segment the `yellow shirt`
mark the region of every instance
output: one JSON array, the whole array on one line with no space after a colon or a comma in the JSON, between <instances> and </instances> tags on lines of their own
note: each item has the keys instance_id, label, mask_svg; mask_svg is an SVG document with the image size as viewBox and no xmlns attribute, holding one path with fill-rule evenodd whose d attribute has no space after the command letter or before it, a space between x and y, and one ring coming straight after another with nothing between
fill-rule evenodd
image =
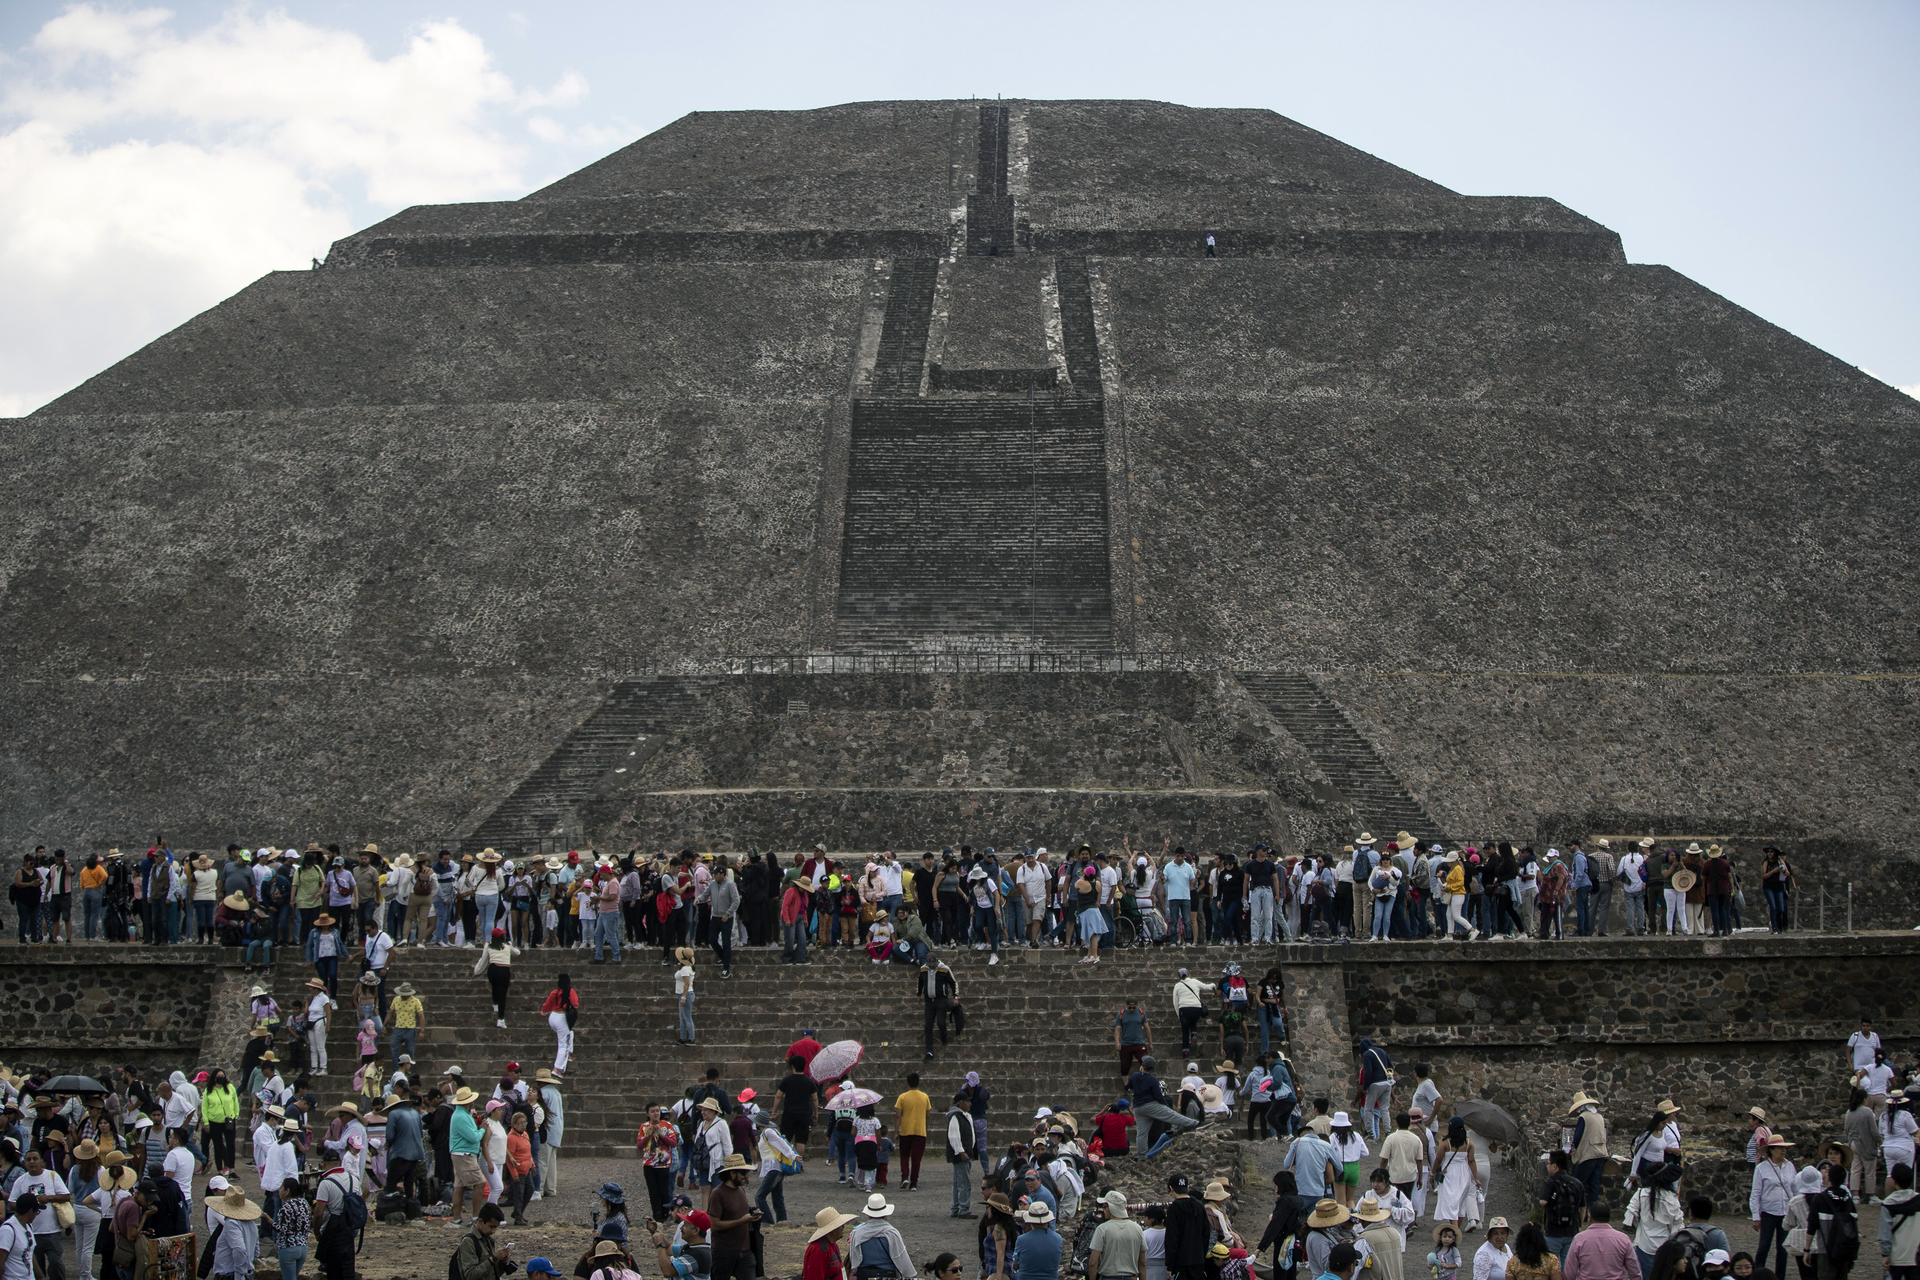
<instances>
[{"instance_id":1,"label":"yellow shirt","mask_svg":"<svg viewBox=\"0 0 1920 1280\"><path fill-rule=\"evenodd\" d=\"M109 876L104 866L82 867L80 874L80 884L83 889L96 889L105 887Z\"/></svg>"},{"instance_id":2,"label":"yellow shirt","mask_svg":"<svg viewBox=\"0 0 1920 1280\"><path fill-rule=\"evenodd\" d=\"M916 1136L927 1137L926 1123L931 1104L929 1096L919 1089L910 1089L897 1097L894 1106L899 1119L898 1132L901 1137Z\"/></svg>"},{"instance_id":3,"label":"yellow shirt","mask_svg":"<svg viewBox=\"0 0 1920 1280\"><path fill-rule=\"evenodd\" d=\"M419 1025L419 1018L423 1011L422 1001L417 997L395 997L390 1004L390 1025L397 1029L417 1029Z\"/></svg>"}]
</instances>

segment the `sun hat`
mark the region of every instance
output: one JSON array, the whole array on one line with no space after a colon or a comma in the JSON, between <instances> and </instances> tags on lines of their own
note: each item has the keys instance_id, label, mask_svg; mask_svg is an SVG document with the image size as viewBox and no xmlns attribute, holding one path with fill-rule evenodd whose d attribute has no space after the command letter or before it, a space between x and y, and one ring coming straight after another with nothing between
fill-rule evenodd
<instances>
[{"instance_id":1,"label":"sun hat","mask_svg":"<svg viewBox=\"0 0 1920 1280\"><path fill-rule=\"evenodd\" d=\"M1332 1199L1322 1199L1317 1202L1312 1213L1307 1220L1307 1225L1311 1228L1327 1227L1339 1225L1350 1220L1351 1214L1349 1210Z\"/></svg>"},{"instance_id":2,"label":"sun hat","mask_svg":"<svg viewBox=\"0 0 1920 1280\"><path fill-rule=\"evenodd\" d=\"M711 1097L701 1099L696 1108L702 1110L706 1110L710 1109L717 1113L720 1109L720 1105L718 1101Z\"/></svg>"},{"instance_id":3,"label":"sun hat","mask_svg":"<svg viewBox=\"0 0 1920 1280\"><path fill-rule=\"evenodd\" d=\"M293 1119L287 1119L280 1125L279 1130L281 1133L297 1135L302 1132L302 1127L298 1121Z\"/></svg>"},{"instance_id":4,"label":"sun hat","mask_svg":"<svg viewBox=\"0 0 1920 1280\"><path fill-rule=\"evenodd\" d=\"M1589 1105L1598 1105L1598 1100L1591 1097L1583 1091L1579 1091L1568 1105L1568 1114L1570 1115Z\"/></svg>"},{"instance_id":5,"label":"sun hat","mask_svg":"<svg viewBox=\"0 0 1920 1280\"><path fill-rule=\"evenodd\" d=\"M1115 1218L1126 1219L1129 1215L1126 1193L1118 1189L1112 1189L1100 1198L1101 1203L1105 1206L1110 1216Z\"/></svg>"},{"instance_id":6,"label":"sun hat","mask_svg":"<svg viewBox=\"0 0 1920 1280\"><path fill-rule=\"evenodd\" d=\"M249 992L249 998L254 999L270 995L269 991L265 986L256 984Z\"/></svg>"},{"instance_id":7,"label":"sun hat","mask_svg":"<svg viewBox=\"0 0 1920 1280\"><path fill-rule=\"evenodd\" d=\"M1453 1222L1441 1222L1436 1224L1433 1230L1433 1241L1438 1248L1441 1233L1450 1231L1456 1236L1456 1243L1460 1237L1460 1229Z\"/></svg>"},{"instance_id":8,"label":"sun hat","mask_svg":"<svg viewBox=\"0 0 1920 1280\"><path fill-rule=\"evenodd\" d=\"M1355 844L1362 846L1370 846L1376 843L1376 838L1369 832L1364 832L1356 839Z\"/></svg>"},{"instance_id":9,"label":"sun hat","mask_svg":"<svg viewBox=\"0 0 1920 1280\"><path fill-rule=\"evenodd\" d=\"M1343 1111L1336 1111L1331 1118L1331 1123L1334 1127L1351 1126L1351 1122L1347 1112Z\"/></svg>"},{"instance_id":10,"label":"sun hat","mask_svg":"<svg viewBox=\"0 0 1920 1280\"><path fill-rule=\"evenodd\" d=\"M249 1221L259 1219L262 1215L263 1211L261 1206L250 1201L244 1189L240 1187L229 1187L221 1197L218 1207L218 1212L221 1217L237 1221ZM213 1189L210 1181L209 1190Z\"/></svg>"},{"instance_id":11,"label":"sun hat","mask_svg":"<svg viewBox=\"0 0 1920 1280\"><path fill-rule=\"evenodd\" d=\"M863 1216L870 1218L883 1218L893 1215L895 1207L886 1201L884 1194L875 1192L868 1199L866 1205L861 1212Z\"/></svg>"},{"instance_id":12,"label":"sun hat","mask_svg":"<svg viewBox=\"0 0 1920 1280\"><path fill-rule=\"evenodd\" d=\"M1217 1183L1213 1183L1208 1186L1203 1194L1203 1199L1210 1201L1223 1202L1231 1198L1225 1187Z\"/></svg>"},{"instance_id":13,"label":"sun hat","mask_svg":"<svg viewBox=\"0 0 1920 1280\"><path fill-rule=\"evenodd\" d=\"M1758 1106L1749 1108L1748 1115L1764 1123L1767 1121L1767 1115L1764 1109Z\"/></svg>"},{"instance_id":14,"label":"sun hat","mask_svg":"<svg viewBox=\"0 0 1920 1280\"><path fill-rule=\"evenodd\" d=\"M97 1144L91 1140L82 1140L73 1148L71 1155L73 1159L82 1161L99 1158L99 1150Z\"/></svg>"},{"instance_id":15,"label":"sun hat","mask_svg":"<svg viewBox=\"0 0 1920 1280\"><path fill-rule=\"evenodd\" d=\"M602 1239L595 1245L593 1256L597 1258L624 1254L624 1250L621 1242L611 1239Z\"/></svg>"},{"instance_id":16,"label":"sun hat","mask_svg":"<svg viewBox=\"0 0 1920 1280\"><path fill-rule=\"evenodd\" d=\"M323 912L313 922L315 927L323 928L328 927L336 923L335 919L329 913Z\"/></svg>"},{"instance_id":17,"label":"sun hat","mask_svg":"<svg viewBox=\"0 0 1920 1280\"><path fill-rule=\"evenodd\" d=\"M417 993L412 984L407 982L402 982L395 989L395 994L401 997L408 998L412 997Z\"/></svg>"},{"instance_id":18,"label":"sun hat","mask_svg":"<svg viewBox=\"0 0 1920 1280\"><path fill-rule=\"evenodd\" d=\"M464 1107L469 1106L479 1098L477 1092L468 1087L462 1086L455 1093L453 1102L456 1107Z\"/></svg>"},{"instance_id":19,"label":"sun hat","mask_svg":"<svg viewBox=\"0 0 1920 1280\"><path fill-rule=\"evenodd\" d=\"M818 1211L815 1217L816 1229L807 1243L813 1243L832 1233L848 1223L857 1221L856 1215L838 1211L830 1205Z\"/></svg>"},{"instance_id":20,"label":"sun hat","mask_svg":"<svg viewBox=\"0 0 1920 1280\"><path fill-rule=\"evenodd\" d=\"M1370 1192L1360 1200L1353 1210L1354 1217L1364 1222L1375 1222L1387 1220L1391 1217L1391 1212Z\"/></svg>"},{"instance_id":21,"label":"sun hat","mask_svg":"<svg viewBox=\"0 0 1920 1280\"><path fill-rule=\"evenodd\" d=\"M358 1103L352 1100L346 1100L327 1111L328 1115L341 1114L349 1114L355 1117L360 1116L360 1109Z\"/></svg>"},{"instance_id":22,"label":"sun hat","mask_svg":"<svg viewBox=\"0 0 1920 1280\"><path fill-rule=\"evenodd\" d=\"M749 1167L743 1156L737 1152L727 1154L721 1167L721 1172L746 1171Z\"/></svg>"},{"instance_id":23,"label":"sun hat","mask_svg":"<svg viewBox=\"0 0 1920 1280\"><path fill-rule=\"evenodd\" d=\"M1505 1230L1510 1229L1506 1218L1501 1216L1497 1216L1488 1220L1486 1227L1488 1233L1498 1230Z\"/></svg>"},{"instance_id":24,"label":"sun hat","mask_svg":"<svg viewBox=\"0 0 1920 1280\"><path fill-rule=\"evenodd\" d=\"M550 1068L543 1067L536 1070L535 1077L536 1082L543 1083L556 1083L555 1079Z\"/></svg>"},{"instance_id":25,"label":"sun hat","mask_svg":"<svg viewBox=\"0 0 1920 1280\"><path fill-rule=\"evenodd\" d=\"M1214 1070L1224 1073L1237 1073L1237 1066L1230 1058L1215 1065Z\"/></svg>"},{"instance_id":26,"label":"sun hat","mask_svg":"<svg viewBox=\"0 0 1920 1280\"><path fill-rule=\"evenodd\" d=\"M1663 1100L1656 1105L1656 1112L1666 1115L1679 1114L1683 1110L1669 1098Z\"/></svg>"},{"instance_id":27,"label":"sun hat","mask_svg":"<svg viewBox=\"0 0 1920 1280\"><path fill-rule=\"evenodd\" d=\"M1773 1134L1767 1141L1764 1146L1768 1148L1780 1147L1781 1148L1789 1148L1796 1145L1779 1134Z\"/></svg>"},{"instance_id":28,"label":"sun hat","mask_svg":"<svg viewBox=\"0 0 1920 1280\"><path fill-rule=\"evenodd\" d=\"M693 963L695 958L694 951L687 947L678 947L673 953L674 959L684 965L689 965Z\"/></svg>"},{"instance_id":29,"label":"sun hat","mask_svg":"<svg viewBox=\"0 0 1920 1280\"><path fill-rule=\"evenodd\" d=\"M1039 1225L1053 1222L1055 1216L1052 1211L1043 1200L1036 1200L1030 1204L1024 1215L1025 1220L1029 1223Z\"/></svg>"}]
</instances>

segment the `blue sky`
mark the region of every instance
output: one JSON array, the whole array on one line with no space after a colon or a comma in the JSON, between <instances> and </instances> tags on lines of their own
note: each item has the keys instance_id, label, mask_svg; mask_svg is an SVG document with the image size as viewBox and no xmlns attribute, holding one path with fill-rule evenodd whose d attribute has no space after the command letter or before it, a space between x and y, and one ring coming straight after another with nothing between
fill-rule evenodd
<instances>
[{"instance_id":1,"label":"blue sky","mask_svg":"<svg viewBox=\"0 0 1920 1280\"><path fill-rule=\"evenodd\" d=\"M1920 4L1223 4L728 5L322 2L277 6L10 3L0 7L0 298L0 415L26 413L272 268L303 267L334 238L411 203L516 197L693 109L809 107L871 98L1153 98L1197 106L1268 107L1467 194L1548 195L1620 231L1632 261L1665 263L1848 361L1920 395L1920 74Z\"/></svg>"}]
</instances>

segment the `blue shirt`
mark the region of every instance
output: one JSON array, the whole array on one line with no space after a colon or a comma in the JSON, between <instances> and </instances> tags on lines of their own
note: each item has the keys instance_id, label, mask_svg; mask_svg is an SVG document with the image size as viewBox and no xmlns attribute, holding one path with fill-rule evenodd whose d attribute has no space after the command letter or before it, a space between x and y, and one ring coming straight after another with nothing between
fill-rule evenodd
<instances>
[{"instance_id":1,"label":"blue shirt","mask_svg":"<svg viewBox=\"0 0 1920 1280\"><path fill-rule=\"evenodd\" d=\"M1316 1200L1329 1194L1325 1180L1327 1162L1340 1163L1331 1144L1310 1131L1297 1138L1289 1150L1283 1166L1295 1174L1298 1194Z\"/></svg>"},{"instance_id":2,"label":"blue shirt","mask_svg":"<svg viewBox=\"0 0 1920 1280\"><path fill-rule=\"evenodd\" d=\"M387 1152L390 1158L419 1161L426 1159L422 1137L422 1122L418 1112L412 1108L396 1106L387 1116L386 1133Z\"/></svg>"},{"instance_id":3,"label":"blue shirt","mask_svg":"<svg viewBox=\"0 0 1920 1280\"><path fill-rule=\"evenodd\" d=\"M1043 1230L1026 1230L1015 1240L1013 1257L1016 1280L1058 1280L1062 1251L1062 1238L1049 1226Z\"/></svg>"},{"instance_id":4,"label":"blue shirt","mask_svg":"<svg viewBox=\"0 0 1920 1280\"><path fill-rule=\"evenodd\" d=\"M1573 858L1572 877L1570 883L1572 888L1592 888L1587 857L1583 852L1576 851Z\"/></svg>"},{"instance_id":5,"label":"blue shirt","mask_svg":"<svg viewBox=\"0 0 1920 1280\"><path fill-rule=\"evenodd\" d=\"M1166 887L1166 897L1170 900L1188 900L1190 896L1190 886L1195 874L1193 865L1189 863L1172 862L1163 869L1163 877Z\"/></svg>"}]
</instances>

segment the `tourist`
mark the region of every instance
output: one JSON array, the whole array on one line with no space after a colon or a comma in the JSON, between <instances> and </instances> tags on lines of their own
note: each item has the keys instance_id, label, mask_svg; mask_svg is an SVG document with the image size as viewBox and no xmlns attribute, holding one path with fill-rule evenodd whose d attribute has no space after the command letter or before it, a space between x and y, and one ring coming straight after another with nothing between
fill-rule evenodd
<instances>
[{"instance_id":1,"label":"tourist","mask_svg":"<svg viewBox=\"0 0 1920 1280\"><path fill-rule=\"evenodd\" d=\"M1104 1210L1104 1220L1095 1228L1088 1257L1087 1274L1090 1280L1142 1280L1146 1245L1142 1228L1130 1216L1125 1192L1115 1189L1106 1193L1099 1202Z\"/></svg>"},{"instance_id":2,"label":"tourist","mask_svg":"<svg viewBox=\"0 0 1920 1280\"><path fill-rule=\"evenodd\" d=\"M1405 1242L1392 1220L1391 1210L1372 1195L1362 1196L1353 1210L1353 1220L1361 1225L1357 1229L1357 1239L1366 1246L1373 1266L1369 1270L1370 1280L1402 1280Z\"/></svg>"},{"instance_id":3,"label":"tourist","mask_svg":"<svg viewBox=\"0 0 1920 1280\"><path fill-rule=\"evenodd\" d=\"M1634 1231L1633 1241L1644 1279L1651 1277L1657 1254L1683 1226L1683 1210L1673 1181L1662 1175L1659 1182L1643 1181L1633 1194L1623 1218L1623 1226ZM1670 1167L1677 1177L1677 1162Z\"/></svg>"},{"instance_id":4,"label":"tourist","mask_svg":"<svg viewBox=\"0 0 1920 1280\"><path fill-rule=\"evenodd\" d=\"M1504 1273L1507 1280L1559 1280L1562 1273L1562 1260L1559 1254L1549 1246L1547 1237L1539 1225L1531 1221L1522 1224L1514 1240L1511 1259L1508 1263Z\"/></svg>"},{"instance_id":5,"label":"tourist","mask_svg":"<svg viewBox=\"0 0 1920 1280\"><path fill-rule=\"evenodd\" d=\"M1574 1121L1569 1158L1573 1174L1586 1187L1586 1203L1590 1206L1600 1200L1601 1180L1608 1157L1608 1139L1606 1122L1600 1111L1598 1101L1580 1091L1569 1105L1569 1117ZM1564 1250L1558 1251L1564 1263Z\"/></svg>"},{"instance_id":6,"label":"tourist","mask_svg":"<svg viewBox=\"0 0 1920 1280\"><path fill-rule=\"evenodd\" d=\"M1345 1174L1334 1146L1316 1131L1310 1129L1298 1137L1289 1147L1283 1161L1283 1167L1293 1175L1300 1195L1316 1203L1333 1195Z\"/></svg>"},{"instance_id":7,"label":"tourist","mask_svg":"<svg viewBox=\"0 0 1920 1280\"><path fill-rule=\"evenodd\" d=\"M1328 1261L1335 1249L1356 1239L1351 1227L1352 1217L1350 1210L1330 1199L1318 1200L1306 1220L1307 1229L1303 1241L1311 1272L1317 1276L1328 1271Z\"/></svg>"},{"instance_id":8,"label":"tourist","mask_svg":"<svg viewBox=\"0 0 1920 1280\"><path fill-rule=\"evenodd\" d=\"M861 1214L862 1221L854 1227L848 1239L848 1255L861 1275L881 1280L915 1280L917 1274L904 1241L897 1229L887 1221L896 1209L879 1192L869 1196Z\"/></svg>"},{"instance_id":9,"label":"tourist","mask_svg":"<svg viewBox=\"0 0 1920 1280\"><path fill-rule=\"evenodd\" d=\"M1847 1187L1855 1194L1871 1194L1876 1188L1874 1173L1879 1154L1880 1127L1878 1118L1869 1105L1869 1096L1866 1090L1856 1085L1850 1091L1848 1107L1843 1120L1843 1129L1852 1157L1847 1163Z\"/></svg>"},{"instance_id":10,"label":"tourist","mask_svg":"<svg viewBox=\"0 0 1920 1280\"><path fill-rule=\"evenodd\" d=\"M1784 1221L1799 1173L1786 1155L1793 1144L1778 1135L1770 1135L1763 1146L1764 1158L1752 1167L1749 1213L1754 1230L1758 1233L1757 1260L1765 1265L1771 1245L1773 1252L1773 1269L1776 1277L1786 1278L1785 1262L1786 1256Z\"/></svg>"},{"instance_id":11,"label":"tourist","mask_svg":"<svg viewBox=\"0 0 1920 1280\"><path fill-rule=\"evenodd\" d=\"M1383 1141L1379 1150L1380 1170L1386 1174L1387 1180L1397 1193L1406 1197L1411 1208L1415 1188L1423 1181L1427 1165L1427 1153L1425 1137L1413 1131L1411 1112L1403 1112L1395 1116L1395 1130Z\"/></svg>"},{"instance_id":12,"label":"tourist","mask_svg":"<svg viewBox=\"0 0 1920 1280\"><path fill-rule=\"evenodd\" d=\"M1625 914L1626 933L1630 936L1643 936L1649 932L1649 923L1647 914L1648 854L1654 843L1651 839L1642 839L1621 858L1618 871Z\"/></svg>"},{"instance_id":13,"label":"tourist","mask_svg":"<svg viewBox=\"0 0 1920 1280\"><path fill-rule=\"evenodd\" d=\"M1473 1280L1499 1280L1507 1274L1508 1265L1513 1259L1513 1252L1508 1246L1509 1229L1505 1218L1496 1216L1488 1220L1486 1239L1475 1253Z\"/></svg>"},{"instance_id":14,"label":"tourist","mask_svg":"<svg viewBox=\"0 0 1920 1280\"><path fill-rule=\"evenodd\" d=\"M1378 1138L1386 1125L1391 1106L1394 1083L1393 1064L1385 1050L1366 1037L1359 1040L1359 1094L1356 1100L1364 1101L1361 1113L1368 1138Z\"/></svg>"},{"instance_id":15,"label":"tourist","mask_svg":"<svg viewBox=\"0 0 1920 1280\"><path fill-rule=\"evenodd\" d=\"M1014 1280L1057 1280L1061 1265L1062 1239L1053 1228L1057 1215L1044 1203L1031 1203L1018 1217L1025 1227L1015 1240L1012 1259Z\"/></svg>"},{"instance_id":16,"label":"tourist","mask_svg":"<svg viewBox=\"0 0 1920 1280\"><path fill-rule=\"evenodd\" d=\"M1602 1200L1588 1207L1590 1224L1576 1236L1562 1260L1564 1280L1645 1280L1634 1252L1633 1242L1625 1235L1611 1226L1611 1207Z\"/></svg>"},{"instance_id":17,"label":"tourist","mask_svg":"<svg viewBox=\"0 0 1920 1280\"><path fill-rule=\"evenodd\" d=\"M1833 1223L1852 1219L1857 1233L1858 1207L1847 1186L1848 1171L1840 1165L1830 1163L1822 1166L1823 1186L1820 1191L1807 1197L1805 1204L1805 1230L1808 1258L1818 1280L1845 1280L1855 1258L1829 1253L1828 1242L1835 1234Z\"/></svg>"},{"instance_id":18,"label":"tourist","mask_svg":"<svg viewBox=\"0 0 1920 1280\"><path fill-rule=\"evenodd\" d=\"M1333 1115L1330 1142L1334 1153L1333 1160L1336 1166L1335 1195L1338 1202L1351 1210L1355 1202L1361 1182L1361 1162L1367 1158L1369 1151L1366 1141L1355 1129L1351 1123L1347 1112L1341 1111Z\"/></svg>"},{"instance_id":19,"label":"tourist","mask_svg":"<svg viewBox=\"0 0 1920 1280\"><path fill-rule=\"evenodd\" d=\"M844 1265L839 1246L848 1225L860 1221L856 1215L839 1211L828 1205L817 1212L814 1220L816 1228L809 1238L804 1252L801 1280L847 1280L848 1273ZM941 1253L929 1267L932 1280L958 1280L962 1270L952 1253Z\"/></svg>"},{"instance_id":20,"label":"tourist","mask_svg":"<svg viewBox=\"0 0 1920 1280\"><path fill-rule=\"evenodd\" d=\"M305 956L331 997L337 998L338 971L340 959L345 955L345 945L336 920L330 913L322 912L315 918L313 931L307 934L305 945Z\"/></svg>"},{"instance_id":21,"label":"tourist","mask_svg":"<svg viewBox=\"0 0 1920 1280\"><path fill-rule=\"evenodd\" d=\"M1678 1122L1681 1109L1669 1099L1663 1099L1655 1108L1646 1127L1632 1145L1628 1167L1628 1177L1646 1177L1644 1169L1657 1167L1668 1161L1678 1161L1681 1157L1682 1134Z\"/></svg>"},{"instance_id":22,"label":"tourist","mask_svg":"<svg viewBox=\"0 0 1920 1280\"><path fill-rule=\"evenodd\" d=\"M1450 1223L1440 1223L1434 1230L1433 1237L1435 1249L1426 1256L1434 1280L1457 1280L1462 1260L1459 1247L1460 1236L1457 1227Z\"/></svg>"},{"instance_id":23,"label":"tourist","mask_svg":"<svg viewBox=\"0 0 1920 1280\"><path fill-rule=\"evenodd\" d=\"M504 928L495 927L489 941L476 962L473 972L485 974L489 985L491 1004L497 1028L505 1029L506 1025L507 1000L512 976L512 964L515 952Z\"/></svg>"},{"instance_id":24,"label":"tourist","mask_svg":"<svg viewBox=\"0 0 1920 1280\"><path fill-rule=\"evenodd\" d=\"M1889 1178L1893 1188L1882 1200L1878 1238L1883 1263L1893 1280L1914 1280L1920 1273L1920 1259L1915 1256L1920 1247L1920 1202L1914 1189L1915 1171L1910 1161L1892 1165Z\"/></svg>"},{"instance_id":25,"label":"tourist","mask_svg":"<svg viewBox=\"0 0 1920 1280\"><path fill-rule=\"evenodd\" d=\"M1572 1241L1584 1225L1583 1219L1589 1196L1589 1186L1573 1175L1571 1158L1566 1151L1554 1150L1548 1153L1549 1176L1543 1184L1538 1203L1544 1212L1544 1237L1546 1244L1558 1261L1563 1263Z\"/></svg>"},{"instance_id":26,"label":"tourist","mask_svg":"<svg viewBox=\"0 0 1920 1280\"><path fill-rule=\"evenodd\" d=\"M946 1114L945 1147L947 1161L952 1167L952 1193L949 1216L956 1218L971 1218L971 1166L978 1155L973 1124L967 1109L970 1098L969 1091L961 1090L954 1095L953 1103Z\"/></svg>"},{"instance_id":27,"label":"tourist","mask_svg":"<svg viewBox=\"0 0 1920 1280\"><path fill-rule=\"evenodd\" d=\"M1797 886L1789 862L1780 850L1768 845L1763 852L1762 885L1768 908L1770 932L1785 933L1790 926L1789 895Z\"/></svg>"},{"instance_id":28,"label":"tourist","mask_svg":"<svg viewBox=\"0 0 1920 1280\"><path fill-rule=\"evenodd\" d=\"M1463 1120L1456 1116L1450 1119L1445 1147L1434 1167L1434 1182L1437 1188L1437 1197L1434 1209L1434 1221L1460 1225L1465 1221L1468 1232L1477 1229L1479 1173L1476 1154L1468 1138Z\"/></svg>"},{"instance_id":29,"label":"tourist","mask_svg":"<svg viewBox=\"0 0 1920 1280\"><path fill-rule=\"evenodd\" d=\"M1193 1037L1205 1009L1203 995L1205 987L1199 980L1191 977L1185 968L1180 968L1172 991L1173 1007L1180 1022L1182 1035L1181 1053L1185 1054L1193 1052Z\"/></svg>"}]
</instances>

